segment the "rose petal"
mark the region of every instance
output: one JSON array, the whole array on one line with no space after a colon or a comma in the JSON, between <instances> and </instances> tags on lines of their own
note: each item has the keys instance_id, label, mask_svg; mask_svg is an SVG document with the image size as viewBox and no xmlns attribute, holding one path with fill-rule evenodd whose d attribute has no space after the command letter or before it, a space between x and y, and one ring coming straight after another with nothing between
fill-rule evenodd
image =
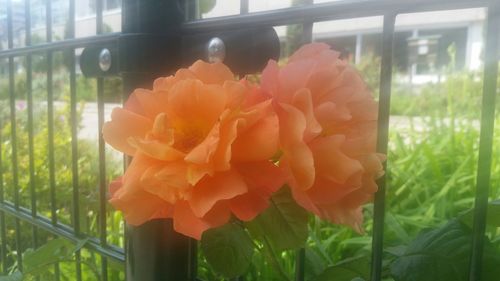
<instances>
[{"instance_id":1,"label":"rose petal","mask_svg":"<svg viewBox=\"0 0 500 281\"><path fill-rule=\"evenodd\" d=\"M318 122L314 114L311 93L307 88L303 88L294 93L291 103L292 105L303 113L305 118L306 123L306 127L304 133L303 139L307 142L315 137L321 133L322 129L321 125Z\"/></svg>"},{"instance_id":2,"label":"rose petal","mask_svg":"<svg viewBox=\"0 0 500 281\"><path fill-rule=\"evenodd\" d=\"M156 79L153 84L153 90L156 92L161 92L168 93L174 84L182 80L191 79L196 79L196 75L191 71L187 69L180 69L174 74L176 75L165 77L161 77Z\"/></svg>"},{"instance_id":3,"label":"rose petal","mask_svg":"<svg viewBox=\"0 0 500 281\"><path fill-rule=\"evenodd\" d=\"M116 198L114 197L109 200L110 204L116 209L122 211L126 222L131 225L140 225L152 219L159 218L168 218L172 216L172 206L159 198L145 191L136 191L138 192L126 196L126 199L122 198Z\"/></svg>"},{"instance_id":4,"label":"rose petal","mask_svg":"<svg viewBox=\"0 0 500 281\"><path fill-rule=\"evenodd\" d=\"M192 210L189 203L186 201L178 201L175 206L173 217L174 217L174 229L178 232L195 239L200 240L202 236L202 233L208 229L220 226L227 223L230 217L230 211L226 204L219 204L212 209L205 217L201 218L196 216Z\"/></svg>"},{"instance_id":5,"label":"rose petal","mask_svg":"<svg viewBox=\"0 0 500 281\"><path fill-rule=\"evenodd\" d=\"M110 182L109 187L109 192L111 196L112 197L116 192L117 191L121 188L123 184L122 179L122 177L119 177L114 180Z\"/></svg>"},{"instance_id":6,"label":"rose petal","mask_svg":"<svg viewBox=\"0 0 500 281\"><path fill-rule=\"evenodd\" d=\"M187 138L203 136L210 130L219 119L226 106L226 96L221 86L215 85L206 85L198 80L182 80L175 84L172 88L168 96L167 113L173 128Z\"/></svg>"},{"instance_id":7,"label":"rose petal","mask_svg":"<svg viewBox=\"0 0 500 281\"><path fill-rule=\"evenodd\" d=\"M305 87L310 76L311 75L316 63L312 60L300 60L295 62L288 64L282 68L279 74L280 90L275 94L278 101L290 103L292 96L296 91Z\"/></svg>"},{"instance_id":8,"label":"rose petal","mask_svg":"<svg viewBox=\"0 0 500 281\"><path fill-rule=\"evenodd\" d=\"M229 171L225 172L216 173L213 177L205 177L193 187L192 194L189 203L194 213L198 217L202 217L219 201L229 199L242 194L248 191L248 187L239 174L233 171Z\"/></svg>"},{"instance_id":9,"label":"rose petal","mask_svg":"<svg viewBox=\"0 0 500 281\"><path fill-rule=\"evenodd\" d=\"M346 183L339 183L334 181L329 178L317 175L316 181L312 188L306 191L311 200L315 204L337 204L341 200L351 193L362 188L362 177L361 173L353 175Z\"/></svg>"},{"instance_id":10,"label":"rose petal","mask_svg":"<svg viewBox=\"0 0 500 281\"><path fill-rule=\"evenodd\" d=\"M190 191L190 186L187 182L185 175L186 175L186 166L181 162L174 162L172 163L168 163L163 166L154 166L147 169L141 176L141 183L145 190L159 197L169 203L174 204L178 200L187 198Z\"/></svg>"},{"instance_id":11,"label":"rose petal","mask_svg":"<svg viewBox=\"0 0 500 281\"><path fill-rule=\"evenodd\" d=\"M317 174L321 176L341 184L346 182L350 177L357 173L362 173L364 169L360 162L354 159L348 157L340 150L341 144L345 141L345 137L338 135L320 138L316 139L310 143L311 152L313 152L315 165Z\"/></svg>"},{"instance_id":12,"label":"rose petal","mask_svg":"<svg viewBox=\"0 0 500 281\"><path fill-rule=\"evenodd\" d=\"M285 166L289 167L293 180L292 184L298 188L305 190L311 187L314 182L315 172L313 154L307 145L303 140L303 136L306 126L306 121L303 113L294 107L286 104L280 104L277 108L277 112L279 117L280 127L280 141L283 148L283 156L280 162Z\"/></svg>"},{"instance_id":13,"label":"rose petal","mask_svg":"<svg viewBox=\"0 0 500 281\"><path fill-rule=\"evenodd\" d=\"M320 210L311 199L308 195L307 192L297 188L291 188L293 197L297 203L305 209L319 216L321 216L321 212Z\"/></svg>"},{"instance_id":14,"label":"rose petal","mask_svg":"<svg viewBox=\"0 0 500 281\"><path fill-rule=\"evenodd\" d=\"M324 43L321 43L316 42L308 44L307 44L301 47L296 51L289 57L289 61L298 61L298 60L314 58L320 54L321 53L327 50L330 50L330 46Z\"/></svg>"},{"instance_id":15,"label":"rose petal","mask_svg":"<svg viewBox=\"0 0 500 281\"><path fill-rule=\"evenodd\" d=\"M363 222L363 218L362 207L359 206L355 208L346 208L342 206L335 206L333 205L328 207L322 208L322 212L321 217L330 221L334 223L347 225L351 227L359 233L363 233L363 229L362 226Z\"/></svg>"},{"instance_id":16,"label":"rose petal","mask_svg":"<svg viewBox=\"0 0 500 281\"><path fill-rule=\"evenodd\" d=\"M124 109L128 110L148 118L154 120L156 116L163 111L163 107L167 101L167 96L168 95L144 89L136 89L129 97L124 105Z\"/></svg>"},{"instance_id":17,"label":"rose petal","mask_svg":"<svg viewBox=\"0 0 500 281\"><path fill-rule=\"evenodd\" d=\"M318 121L323 129L324 134L329 135L340 132L336 129L342 126L340 122L345 122L351 119L352 117L347 107L338 107L335 103L331 102L324 102L317 106L314 111L316 117Z\"/></svg>"},{"instance_id":18,"label":"rose petal","mask_svg":"<svg viewBox=\"0 0 500 281\"><path fill-rule=\"evenodd\" d=\"M123 212L127 223L134 225L139 225L153 218L165 217L169 217L172 215L171 210L172 206L158 197L145 191L142 187L140 180L141 176L149 167L158 165L158 162L153 161L142 155L138 154L132 161L122 179L123 185L113 193L112 197L109 201L115 208Z\"/></svg>"},{"instance_id":19,"label":"rose petal","mask_svg":"<svg viewBox=\"0 0 500 281\"><path fill-rule=\"evenodd\" d=\"M227 97L227 106L230 108L236 109L238 107L245 101L245 98L248 98L248 88L242 83L235 81L225 81L223 85L223 88Z\"/></svg>"},{"instance_id":20,"label":"rose petal","mask_svg":"<svg viewBox=\"0 0 500 281\"><path fill-rule=\"evenodd\" d=\"M203 232L210 228L210 224L208 222L204 221L196 216L191 209L190 204L186 201L179 201L175 204L174 215L173 214L174 222L174 227L175 231L198 240L200 240Z\"/></svg>"},{"instance_id":21,"label":"rose petal","mask_svg":"<svg viewBox=\"0 0 500 281\"><path fill-rule=\"evenodd\" d=\"M149 140L144 140L137 138L129 138L129 144L134 147L141 152L150 157L156 159L166 161L176 161L184 158L185 154L167 144L155 140L147 141Z\"/></svg>"},{"instance_id":22,"label":"rose petal","mask_svg":"<svg viewBox=\"0 0 500 281\"><path fill-rule=\"evenodd\" d=\"M279 125L277 115L273 115L262 119L254 125L246 130L238 136L232 145L232 161L239 162L260 161L269 159L275 155L278 150L279 138Z\"/></svg>"},{"instance_id":23,"label":"rose petal","mask_svg":"<svg viewBox=\"0 0 500 281\"><path fill-rule=\"evenodd\" d=\"M278 92L279 88L279 82L278 78L280 69L276 61L272 60L270 60L262 72L261 78L261 82L260 84L262 88L263 89L274 95L274 94Z\"/></svg>"},{"instance_id":24,"label":"rose petal","mask_svg":"<svg viewBox=\"0 0 500 281\"><path fill-rule=\"evenodd\" d=\"M119 108L114 108L111 115L112 120L110 122L106 122L103 127L102 132L104 140L114 148L122 152L131 156L135 154L136 148L132 146L127 142L130 137L139 138L143 138L152 127L152 121L138 114Z\"/></svg>"},{"instance_id":25,"label":"rose petal","mask_svg":"<svg viewBox=\"0 0 500 281\"><path fill-rule=\"evenodd\" d=\"M286 182L286 177L283 169L268 161L260 161L258 162L253 162L239 163L234 165L235 168L241 176L242 176L249 187L249 189L255 192L259 195L264 198L268 198L275 192L279 190Z\"/></svg>"},{"instance_id":26,"label":"rose petal","mask_svg":"<svg viewBox=\"0 0 500 281\"><path fill-rule=\"evenodd\" d=\"M235 197L230 200L230 206L231 210L237 218L243 221L249 221L254 219L257 215L263 211L269 206L269 202L260 196L253 192L249 192Z\"/></svg>"},{"instance_id":27,"label":"rose petal","mask_svg":"<svg viewBox=\"0 0 500 281\"><path fill-rule=\"evenodd\" d=\"M230 80L234 80L234 74L230 71L228 67L221 63L208 63L198 60L188 69L195 74L198 79L207 84L217 84L222 85L225 81Z\"/></svg>"},{"instance_id":28,"label":"rose petal","mask_svg":"<svg viewBox=\"0 0 500 281\"><path fill-rule=\"evenodd\" d=\"M237 136L238 128L241 124L245 122L243 119L232 119L234 120L222 121L221 124L221 131L217 149L214 154L213 159L213 166L215 171L225 171L231 168L230 163L232 157L232 145L235 140Z\"/></svg>"}]
</instances>

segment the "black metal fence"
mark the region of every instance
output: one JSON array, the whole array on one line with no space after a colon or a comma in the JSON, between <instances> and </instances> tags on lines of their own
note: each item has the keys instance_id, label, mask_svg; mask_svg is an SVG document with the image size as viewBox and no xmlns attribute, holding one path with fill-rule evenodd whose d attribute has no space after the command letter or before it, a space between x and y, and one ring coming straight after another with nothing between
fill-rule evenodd
<instances>
[{"instance_id":1,"label":"black metal fence","mask_svg":"<svg viewBox=\"0 0 500 281\"><path fill-rule=\"evenodd\" d=\"M496 0L381 0L377 1L365 0L342 1L320 4L312 4L272 11L248 13L248 1L240 0L241 15L198 20L197 1L122 0L122 33L104 33L103 0L96 0L96 36L75 39L75 0L70 0L66 39L54 40L53 33L51 1L45 1L46 24L46 43L32 44L31 0L25 0L24 9L25 43L15 48L13 0L3 0L7 16L7 49L0 50L0 60L6 61L9 93L9 116L1 122L10 122L10 140L3 140L1 144L10 143L10 154L0 156L0 160L10 157L12 171L0 167L0 230L2 270L5 274L12 263L16 263L19 269L23 268L22 252L26 247L21 236L22 228L31 228L33 235L32 247L40 246L40 232L83 244L83 248L76 252L76 280L82 280L82 252L89 250L99 255L103 280L107 280L110 263L125 265L126 255L129 259L127 273L131 280L166 280L162 276L171 276L169 280L196 279L196 246L192 241L174 234L169 224L156 225L152 223L129 230L128 252L108 240L108 212L106 202L107 177L105 143L100 135L98 139L98 171L97 214L98 233L86 233L82 231L81 180L82 172L79 168L78 121L77 79L75 50L81 48L119 48L120 57L116 57L114 51L112 58L119 61L120 69L112 70L123 78L123 94L129 94L132 89L150 83L154 77L167 74L175 69L185 65L186 49L189 36L217 34L251 28L293 24L303 24L304 41L311 40L312 24L319 21L375 16L383 16L383 49L381 61L378 143L377 150L387 154L390 108L393 48L395 21L397 14L479 7L485 7L488 11L484 63L484 83L473 236L469 281L479 281L484 238L492 152L496 88L498 69L498 48L500 20L500 2ZM68 67L69 99L71 166L67 168L72 181L70 202L65 210L71 215L58 213L58 197L55 149L55 137L58 133L53 84L53 67L55 56L61 52L70 52L65 61ZM40 211L38 199L39 189L35 167L36 158L34 152L37 117L34 113L33 91L37 88L32 84L34 60L42 55L46 61L47 143L48 194L50 210ZM375 198L371 281L381 280L384 226L384 213L386 181L382 178ZM24 62L26 73L27 126L28 158L20 159L18 144L19 133L16 123L17 118L16 59ZM105 118L105 73L96 73L97 125L100 132ZM29 203L23 205L19 179L20 165L25 165L22 161L27 161L29 177L28 187ZM304 251L299 251L296 267L296 280L304 280ZM136 245L160 236L169 238L171 242L151 244L142 250ZM8 242L8 231L14 231L14 244ZM59 281L59 269L56 264L55 275ZM133 44L141 36L141 45ZM6 196L7 189L12 191L12 196ZM11 252L17 252L16 256L7 256ZM158 43L156 49L151 45Z\"/></svg>"}]
</instances>

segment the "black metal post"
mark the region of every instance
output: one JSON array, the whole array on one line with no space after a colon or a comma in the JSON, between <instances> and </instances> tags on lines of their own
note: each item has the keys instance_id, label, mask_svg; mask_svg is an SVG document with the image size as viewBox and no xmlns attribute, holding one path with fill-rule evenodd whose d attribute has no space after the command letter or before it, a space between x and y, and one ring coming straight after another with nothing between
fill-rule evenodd
<instances>
[{"instance_id":1,"label":"black metal post","mask_svg":"<svg viewBox=\"0 0 500 281\"><path fill-rule=\"evenodd\" d=\"M128 231L126 255L127 277L127 281L186 281L194 280L189 261L189 239L186 237L173 231L172 219L155 219L137 227L128 226Z\"/></svg>"},{"instance_id":2,"label":"black metal post","mask_svg":"<svg viewBox=\"0 0 500 281\"><path fill-rule=\"evenodd\" d=\"M178 2L170 0L123 0L122 11L122 34L118 42L120 71L123 80L124 96L128 96L134 89L140 87L151 88L154 78L170 74L176 69L180 67L179 53L180 39L178 32L183 16L178 6ZM171 219L157 219L136 227L128 226L126 250L127 281L157 281L161 280L182 281L191 279L189 264L190 251L188 238L175 232Z\"/></svg>"}]
</instances>

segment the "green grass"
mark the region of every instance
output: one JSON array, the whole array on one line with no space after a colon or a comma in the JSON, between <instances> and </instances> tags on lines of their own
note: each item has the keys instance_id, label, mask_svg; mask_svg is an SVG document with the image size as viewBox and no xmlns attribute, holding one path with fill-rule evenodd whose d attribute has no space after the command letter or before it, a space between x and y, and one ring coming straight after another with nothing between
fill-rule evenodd
<instances>
[{"instance_id":1,"label":"green grass","mask_svg":"<svg viewBox=\"0 0 500 281\"><path fill-rule=\"evenodd\" d=\"M406 127L391 126L390 130L387 177L386 211L384 245L387 252L408 244L423 229L439 226L463 212L473 207L475 191L479 144L479 127L482 87L482 76L478 73L450 73L445 81L437 84L429 84L411 89L394 83L391 110L392 119L404 117L407 121ZM365 234L361 235L344 226L333 225L315 218L310 219L310 236L307 244L306 279L311 280L326 267L351 258L360 256L371 257L372 203L365 206ZM494 140L490 200L500 199L500 129L497 125ZM257 255L245 280L280 280L263 258ZM283 252L280 261L288 276L293 276L295 256L293 252ZM223 280L211 271L208 265L202 261L201 276L206 280ZM500 248L500 229L488 228L488 234L496 248ZM377 76L372 64L361 70ZM391 255L387 253L383 265L389 265ZM385 280L392 280L387 271L384 271ZM377 85L376 79L369 79L373 85L374 89ZM500 120L500 114L497 112L497 124Z\"/></svg>"},{"instance_id":2,"label":"green grass","mask_svg":"<svg viewBox=\"0 0 500 281\"><path fill-rule=\"evenodd\" d=\"M408 244L422 229L439 225L473 206L478 157L481 84L481 75L477 73L453 73L448 76L447 80L435 85L426 85L411 89L398 84L394 84L391 111L393 116L410 116L405 127L391 126L387 170L387 208L385 228L385 248L392 252L396 247ZM307 243L306 256L307 279L311 280L326 267L357 256L371 257L372 204L365 206L365 234L361 235L346 227L333 225L315 218L310 218L310 236ZM98 206L97 187L98 156L95 144L81 142L79 159L83 231L92 235L98 234L97 214ZM56 151L59 156L57 166L59 210L64 221L70 222L71 189L64 190L71 186L70 164L71 160L69 122L61 121L57 126ZM46 129L42 125L47 120L42 118L37 129L38 144L36 149L40 208L42 214L48 215L49 200L46 160ZM28 168L26 159L27 151L27 135L24 118L18 127L19 135L19 158L23 159L20 168L21 204L29 207ZM500 126L496 127L494 142L490 200L500 199ZM276 272L261 255L256 254L245 280L280 280ZM2 159L5 191L10 192L9 131L6 112L0 112L4 121L2 131ZM113 244L122 245L123 222L119 213L110 210L107 215L109 240ZM84 280L95 280L95 271L100 272L100 256L86 250L82 252ZM7 218L7 241L2 241L9 249L9 264L13 269L16 255L15 246L14 220ZM288 251L279 254L279 262L288 276L293 276L296 252ZM205 280L221 280L200 255L199 276ZM22 223L22 249L34 248L31 226ZM64 280L72 280L74 273L74 262L62 262L60 268ZM123 267L112 263L108 280L123 280ZM108 180L121 171L120 164L109 159ZM500 229L487 229L495 247L500 248ZM372 79L378 72L370 68L367 73L369 83L376 89L376 79ZM40 245L52 236L39 230ZM69 117L66 109L58 112L58 116ZM43 276L43 280L50 280L54 276L50 272ZM385 263L389 262L391 255L387 253ZM42 110L38 114L43 116L47 113ZM500 114L497 113L497 125L500 120ZM386 272L386 280L391 280Z\"/></svg>"}]
</instances>

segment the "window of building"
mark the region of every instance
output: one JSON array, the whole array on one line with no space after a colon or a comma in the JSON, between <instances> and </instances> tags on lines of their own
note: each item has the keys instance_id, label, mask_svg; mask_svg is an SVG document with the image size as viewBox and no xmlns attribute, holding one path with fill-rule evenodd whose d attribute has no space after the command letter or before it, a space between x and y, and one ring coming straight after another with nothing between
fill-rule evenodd
<instances>
[{"instance_id":1,"label":"window of building","mask_svg":"<svg viewBox=\"0 0 500 281\"><path fill-rule=\"evenodd\" d=\"M450 65L452 58L451 56L454 56L455 62L455 69L462 69L465 64L466 55L467 35L467 29L465 28L433 29L435 30L419 30L419 36L438 36L439 38L437 46L436 66L437 70ZM453 45L453 50L449 49Z\"/></svg>"}]
</instances>

